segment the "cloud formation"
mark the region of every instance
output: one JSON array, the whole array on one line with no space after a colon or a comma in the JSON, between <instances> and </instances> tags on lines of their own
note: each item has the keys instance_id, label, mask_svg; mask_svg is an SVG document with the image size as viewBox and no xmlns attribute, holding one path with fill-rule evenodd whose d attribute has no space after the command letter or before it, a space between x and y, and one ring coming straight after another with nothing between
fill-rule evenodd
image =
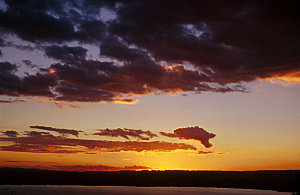
<instances>
[{"instance_id":1,"label":"cloud formation","mask_svg":"<svg viewBox=\"0 0 300 195\"><path fill-rule=\"evenodd\" d=\"M124 138L128 140L131 139L128 137L138 138L136 139L143 140L149 140L154 137L157 137L157 135L149 131L137 130L124 128L108 129L109 128L105 129L99 130L93 135L106 136L115 137L119 137L119 136Z\"/></svg>"},{"instance_id":2,"label":"cloud formation","mask_svg":"<svg viewBox=\"0 0 300 195\"><path fill-rule=\"evenodd\" d=\"M0 132L3 133L1 134L9 137L16 137L20 134L16 131L14 130L8 130Z\"/></svg>"},{"instance_id":3,"label":"cloud formation","mask_svg":"<svg viewBox=\"0 0 300 195\"><path fill-rule=\"evenodd\" d=\"M216 135L212 133L207 132L206 130L197 126L193 127L178 128L173 131L173 133L160 132L160 134L167 137L183 139L190 140L188 139L199 141L205 148L209 148L213 146L210 142L209 144L209 140L215 137Z\"/></svg>"},{"instance_id":4,"label":"cloud formation","mask_svg":"<svg viewBox=\"0 0 300 195\"><path fill-rule=\"evenodd\" d=\"M25 131L25 136L13 137L0 137L0 141L9 141L15 143L11 145L0 146L0 150L5 151L23 152L44 153L84 153L92 151L107 152L134 151L138 152L147 151L171 151L179 149L184 150L198 150L193 146L188 144L182 143L174 143L159 141L146 142L142 141L112 141L98 140L76 139L72 139L59 136L55 136L47 132Z\"/></svg>"},{"instance_id":5,"label":"cloud formation","mask_svg":"<svg viewBox=\"0 0 300 195\"><path fill-rule=\"evenodd\" d=\"M212 154L214 152L210 151L198 151L197 154Z\"/></svg>"},{"instance_id":6,"label":"cloud formation","mask_svg":"<svg viewBox=\"0 0 300 195\"><path fill-rule=\"evenodd\" d=\"M69 135L73 135L77 137L78 137L79 133L84 131L79 130L69 129L53 128L54 127L46 126L33 125L29 127L31 128L43 130L56 132L64 136Z\"/></svg>"},{"instance_id":7,"label":"cloud formation","mask_svg":"<svg viewBox=\"0 0 300 195\"><path fill-rule=\"evenodd\" d=\"M16 65L6 61L4 62L0 62L0 95L15 96L41 96L52 97L53 95L51 91L50 92L50 87L55 85L56 81L52 74L45 73L47 74L38 73L34 75L29 75L22 78L21 78L14 73L18 70Z\"/></svg>"},{"instance_id":8,"label":"cloud formation","mask_svg":"<svg viewBox=\"0 0 300 195\"><path fill-rule=\"evenodd\" d=\"M25 0L21 2L15 1L4 1L8 8L0 11L0 32L4 35L14 35L24 41L30 42L31 45L23 45L9 40L0 39L0 47L11 47L23 50L40 50L48 57L57 61L46 68L41 68L36 74L20 76L15 65L10 62L0 62L0 95L15 96L36 96L45 97L50 100L86 102L112 102L135 103L135 96L151 94L165 94L183 92L247 92L242 82L249 82L260 78L281 77L299 71L300 54L298 47L300 42L294 30L298 23L298 12L295 1L290 1L286 3L269 1L259 2L240 1L236 2L204 1L195 1L183 2L179 0L154 1L139 0L125 1L121 0L96 2L83 0L75 1L47 1ZM88 45L99 46L102 61L88 59ZM109 11L105 14L99 15L104 8ZM300 75L292 75L298 79Z\"/></svg>"},{"instance_id":9,"label":"cloud formation","mask_svg":"<svg viewBox=\"0 0 300 195\"><path fill-rule=\"evenodd\" d=\"M53 58L64 62L68 62L70 63L75 62L75 63L80 60L85 59L85 58L87 54L87 49L77 46L79 47L70 47L66 45L62 46L54 45L52 46L46 46L45 49L45 55L51 58Z\"/></svg>"},{"instance_id":10,"label":"cloud formation","mask_svg":"<svg viewBox=\"0 0 300 195\"><path fill-rule=\"evenodd\" d=\"M43 162L41 165L41 162L37 161L23 161L8 160L4 161L0 162L3 166L15 167L32 168L44 169L51 170L72 171L77 171L81 172L86 171L132 171L143 170L152 169L150 168L151 167L134 165L130 166L115 166L99 164L97 165L70 165L66 164L66 165L60 163L54 162Z\"/></svg>"},{"instance_id":11,"label":"cloud formation","mask_svg":"<svg viewBox=\"0 0 300 195\"><path fill-rule=\"evenodd\" d=\"M67 171L80 171L78 172L87 171L126 171L124 170L129 171L141 170L150 169L150 167L133 165L134 166L117 166L99 165L68 165L64 166L62 165L58 165L56 166L52 166L60 170Z\"/></svg>"},{"instance_id":12,"label":"cloud formation","mask_svg":"<svg viewBox=\"0 0 300 195\"><path fill-rule=\"evenodd\" d=\"M133 44L150 52L156 60L163 60L174 63L181 63L187 61L204 71L217 83L234 83L242 81L249 81L254 80L258 77L265 78L277 73L284 73L299 69L299 51L296 49L299 44L299 40L293 30L297 23L297 4L294 0L287 3L268 1L261 2L235 1L230 2L210 1L191 1L187 2L168 0L163 2L159 1L134 1L125 5L117 10L118 18L109 27L110 33L120 36L126 43Z\"/></svg>"},{"instance_id":13,"label":"cloud formation","mask_svg":"<svg viewBox=\"0 0 300 195\"><path fill-rule=\"evenodd\" d=\"M179 65L167 68L162 65L157 64L153 61L149 59L138 59L135 61L126 63L124 66L118 66L111 62L105 62L89 60L82 60L78 62L70 64L63 64L59 63L51 65L50 69L34 75L29 75L21 78L12 72L17 68L9 62L1 62L4 68L0 70L0 91L2 95L17 96L39 96L46 97L51 100L55 100L77 102L117 102L130 103L136 101L126 96L166 93L171 93L183 91L209 91L220 92L243 91L244 89L240 86L224 87L226 86L211 86L203 82L210 79L206 76L196 71L187 69L183 66ZM66 54L63 60L69 60ZM12 69L6 69L9 65Z\"/></svg>"}]
</instances>

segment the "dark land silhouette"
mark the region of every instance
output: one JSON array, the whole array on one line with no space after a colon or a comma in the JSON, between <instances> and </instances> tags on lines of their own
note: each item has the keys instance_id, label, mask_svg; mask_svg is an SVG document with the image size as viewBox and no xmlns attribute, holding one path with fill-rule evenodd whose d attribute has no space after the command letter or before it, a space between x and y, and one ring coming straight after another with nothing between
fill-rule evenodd
<instances>
[{"instance_id":1,"label":"dark land silhouette","mask_svg":"<svg viewBox=\"0 0 300 195\"><path fill-rule=\"evenodd\" d=\"M61 171L34 169L12 168L0 168L0 184L3 185L77 185L100 186L166 186L189 187L209 187L232 188L242 188L251 189L272 190L290 192L300 192L300 185L298 185L300 180L300 170L281 170L251 171L127 171L105 172L100 171L90 172L79 172Z\"/></svg>"}]
</instances>

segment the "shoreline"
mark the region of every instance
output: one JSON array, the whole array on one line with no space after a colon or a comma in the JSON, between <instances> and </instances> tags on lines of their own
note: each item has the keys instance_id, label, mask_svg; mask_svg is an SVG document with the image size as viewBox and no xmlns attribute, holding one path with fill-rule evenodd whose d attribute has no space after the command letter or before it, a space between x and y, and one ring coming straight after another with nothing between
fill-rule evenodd
<instances>
[{"instance_id":1,"label":"shoreline","mask_svg":"<svg viewBox=\"0 0 300 195\"><path fill-rule=\"evenodd\" d=\"M61 171L15 168L0 168L0 175L5 176L1 178L0 185L20 185L63 186L117 186L140 187L195 187L218 188L241 189L266 190L271 190L281 192L299 192L300 190L297 181L300 181L300 170L258 171L176 171L128 171L106 172L79 172Z\"/></svg>"},{"instance_id":2,"label":"shoreline","mask_svg":"<svg viewBox=\"0 0 300 195\"><path fill-rule=\"evenodd\" d=\"M32 194L37 194L42 192L51 194L66 194L70 193L79 194L83 193L86 194L102 193L115 194L128 194L133 193L138 195L143 194L147 195L150 194L160 195L169 193L181 195L182 194L192 195L197 194L216 194L216 195L236 193L243 195L254 195L258 194L262 195L273 195L271 194L280 195L286 195L292 192L279 192L272 190L243 189L237 188L227 188L205 187L152 187L130 186L85 186L63 185L0 185L0 193L2 194L6 192L7 194L11 193L26 194L30 192Z\"/></svg>"}]
</instances>

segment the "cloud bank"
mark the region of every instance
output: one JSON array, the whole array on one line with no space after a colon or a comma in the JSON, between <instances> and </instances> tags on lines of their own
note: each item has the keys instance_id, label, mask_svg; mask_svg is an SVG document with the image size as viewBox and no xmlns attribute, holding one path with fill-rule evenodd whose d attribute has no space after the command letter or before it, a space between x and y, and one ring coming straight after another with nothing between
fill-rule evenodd
<instances>
[{"instance_id":1,"label":"cloud bank","mask_svg":"<svg viewBox=\"0 0 300 195\"><path fill-rule=\"evenodd\" d=\"M80 130L55 128L54 127L38 125L33 125L29 127L34 129L43 130L45 131L29 131L20 132L13 130L9 130L1 131L0 138L0 142L8 142L12 144L8 145L6 144L0 146L1 151L27 152L38 153L76 153L95 154L98 152L110 152L133 151L137 152L150 151L155 151L170 152L178 149L183 150L192 150L197 151L202 154L211 153L198 150L195 146L184 143L160 141L152 141L151 139L159 135L150 131L138 130L125 128L107 129L98 130L97 132L93 134L94 136L117 137L121 137L130 140L130 138L134 138L138 141L114 141L91 139L76 138L76 139L66 137L69 135L73 135L79 137L80 133L85 136L84 131ZM205 129L196 126L194 127L190 127L178 128L173 131L173 133L159 132L159 134L167 137L176 138L187 140L194 140L198 141L207 148L213 147L209 140L215 137L215 134L207 132ZM58 136L51 134L52 131L58 133Z\"/></svg>"},{"instance_id":2,"label":"cloud bank","mask_svg":"<svg viewBox=\"0 0 300 195\"><path fill-rule=\"evenodd\" d=\"M300 42L295 29L299 22L297 1L280 2L268 1L259 2L241 1L224 2L220 1L191 1L185 2L177 0L153 1L140 0L124 1L89 1L83 0L49 1L25 0L21 1L4 1L6 9L0 9L0 33L4 35L0 43L2 57L6 47L27 51L40 50L47 57L57 61L48 67L40 68L37 73L21 76L17 73L23 69L18 67L12 62L4 61L0 62L0 94L13 97L24 96L37 96L56 101L95 102L113 102L134 103L136 96L152 94L165 94L183 92L247 92L242 82L248 82L258 79L281 77L299 71L300 54L298 47ZM91 60L88 56L89 48L85 45L91 45L99 47L99 60ZM31 45L25 45L10 39L8 35L14 35L23 41L27 41Z\"/></svg>"},{"instance_id":3,"label":"cloud bank","mask_svg":"<svg viewBox=\"0 0 300 195\"><path fill-rule=\"evenodd\" d=\"M133 151L137 152L150 151L161 151L166 152L175 150L179 149L184 150L197 150L197 148L192 145L183 143L173 143L161 141L113 141L85 139L73 139L60 136L54 136L48 132L26 131L23 134L26 136L19 136L13 132L7 132L7 131L3 134L7 135L5 137L1 136L0 141L10 142L14 143L12 145L8 145L0 146L1 151L27 152L38 153L87 153L95 151L102 152L110 152Z\"/></svg>"}]
</instances>

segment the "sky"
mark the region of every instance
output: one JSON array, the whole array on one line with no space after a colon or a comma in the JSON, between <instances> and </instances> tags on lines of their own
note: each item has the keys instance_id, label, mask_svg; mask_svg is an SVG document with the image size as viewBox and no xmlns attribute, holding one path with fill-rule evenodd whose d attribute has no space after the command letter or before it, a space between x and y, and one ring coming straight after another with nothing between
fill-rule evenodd
<instances>
[{"instance_id":1,"label":"sky","mask_svg":"<svg viewBox=\"0 0 300 195\"><path fill-rule=\"evenodd\" d=\"M300 169L300 77L299 1L202 1L110 0L63 0L0 0L0 166L79 171L159 170L290 170Z\"/></svg>"}]
</instances>

